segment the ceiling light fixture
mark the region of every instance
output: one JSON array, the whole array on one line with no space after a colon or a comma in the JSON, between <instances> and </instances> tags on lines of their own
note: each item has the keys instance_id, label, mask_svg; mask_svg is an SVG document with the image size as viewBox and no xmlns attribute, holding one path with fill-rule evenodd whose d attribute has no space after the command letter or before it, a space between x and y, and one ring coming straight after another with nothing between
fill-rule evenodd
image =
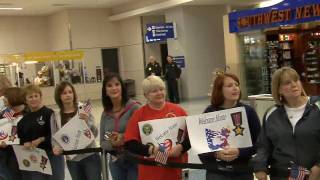
<instances>
[{"instance_id":1,"label":"ceiling light fixture","mask_svg":"<svg viewBox=\"0 0 320 180\"><path fill-rule=\"evenodd\" d=\"M0 7L0 10L22 10L24 8L8 8Z\"/></svg>"},{"instance_id":2,"label":"ceiling light fixture","mask_svg":"<svg viewBox=\"0 0 320 180\"><path fill-rule=\"evenodd\" d=\"M269 1L265 1L258 4L260 5L258 5L260 8L267 7L277 4L283 1L284 0L267 0Z\"/></svg>"},{"instance_id":3,"label":"ceiling light fixture","mask_svg":"<svg viewBox=\"0 0 320 180\"><path fill-rule=\"evenodd\" d=\"M38 61L25 61L24 64L34 64L38 63Z\"/></svg>"}]
</instances>

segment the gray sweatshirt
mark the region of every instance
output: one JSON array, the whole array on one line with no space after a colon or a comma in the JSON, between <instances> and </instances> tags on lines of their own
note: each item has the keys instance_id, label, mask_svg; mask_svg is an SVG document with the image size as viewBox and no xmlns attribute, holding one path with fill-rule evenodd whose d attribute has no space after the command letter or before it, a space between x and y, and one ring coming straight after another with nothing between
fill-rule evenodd
<instances>
[{"instance_id":1,"label":"gray sweatshirt","mask_svg":"<svg viewBox=\"0 0 320 180\"><path fill-rule=\"evenodd\" d=\"M128 122L134 111L138 109L139 108L139 104L131 99L126 103L124 112L121 115L119 119L115 119L110 113L103 111L101 118L100 125L100 144L105 146L104 147L104 148L109 151L114 150L112 147L110 142L105 140L104 137L105 133L107 132L111 132L115 131L120 133L124 133Z\"/></svg>"}]
</instances>

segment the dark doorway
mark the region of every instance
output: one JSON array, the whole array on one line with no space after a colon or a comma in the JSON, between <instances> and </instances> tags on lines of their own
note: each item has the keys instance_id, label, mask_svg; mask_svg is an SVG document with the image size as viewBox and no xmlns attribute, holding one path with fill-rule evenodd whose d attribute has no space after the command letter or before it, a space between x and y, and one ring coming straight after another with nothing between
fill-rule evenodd
<instances>
[{"instance_id":1,"label":"dark doorway","mask_svg":"<svg viewBox=\"0 0 320 180\"><path fill-rule=\"evenodd\" d=\"M168 56L168 49L167 44L160 44L161 56L162 71L163 72L165 72L165 68L167 63L166 57Z\"/></svg>"},{"instance_id":2,"label":"dark doorway","mask_svg":"<svg viewBox=\"0 0 320 180\"><path fill-rule=\"evenodd\" d=\"M119 74L119 70L118 53L118 49L114 48L115 49L103 49L101 50L102 54L103 66L103 73L105 74L109 72L114 72Z\"/></svg>"}]
</instances>

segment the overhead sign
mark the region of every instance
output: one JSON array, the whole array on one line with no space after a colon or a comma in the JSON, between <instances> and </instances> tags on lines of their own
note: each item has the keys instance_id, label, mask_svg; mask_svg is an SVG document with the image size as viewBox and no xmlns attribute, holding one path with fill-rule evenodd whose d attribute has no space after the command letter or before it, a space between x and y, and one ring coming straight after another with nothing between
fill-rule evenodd
<instances>
[{"instance_id":1,"label":"overhead sign","mask_svg":"<svg viewBox=\"0 0 320 180\"><path fill-rule=\"evenodd\" d=\"M185 68L185 56L174 56L173 59L176 63L179 68Z\"/></svg>"},{"instance_id":2,"label":"overhead sign","mask_svg":"<svg viewBox=\"0 0 320 180\"><path fill-rule=\"evenodd\" d=\"M146 42L149 43L155 42L164 41L170 38L176 38L176 28L175 23L159 23L157 24L148 24L146 25L147 31L145 38Z\"/></svg>"},{"instance_id":3,"label":"overhead sign","mask_svg":"<svg viewBox=\"0 0 320 180\"><path fill-rule=\"evenodd\" d=\"M84 55L83 51L79 50L68 50L66 51L61 51L43 52L37 52L25 53L24 55L25 61L35 61L42 62L60 60L79 60L83 59Z\"/></svg>"},{"instance_id":4,"label":"overhead sign","mask_svg":"<svg viewBox=\"0 0 320 180\"><path fill-rule=\"evenodd\" d=\"M320 0L285 0L280 3L273 6L262 8L233 12L229 14L229 30L231 33L249 31L259 29L263 29L267 28L284 26L320 20Z\"/></svg>"}]
</instances>

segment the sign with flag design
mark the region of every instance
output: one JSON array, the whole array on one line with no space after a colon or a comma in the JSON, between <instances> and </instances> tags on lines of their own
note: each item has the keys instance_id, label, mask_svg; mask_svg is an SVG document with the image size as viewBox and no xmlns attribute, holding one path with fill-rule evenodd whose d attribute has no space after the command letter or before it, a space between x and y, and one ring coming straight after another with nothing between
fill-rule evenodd
<instances>
[{"instance_id":1,"label":"sign with flag design","mask_svg":"<svg viewBox=\"0 0 320 180\"><path fill-rule=\"evenodd\" d=\"M288 179L291 180L305 180L306 176L310 174L310 171L303 167L299 166L296 164L292 162L291 162L290 175Z\"/></svg>"},{"instance_id":2,"label":"sign with flag design","mask_svg":"<svg viewBox=\"0 0 320 180\"><path fill-rule=\"evenodd\" d=\"M15 113L11 108L7 108L4 110L3 117L4 117L10 120L14 120L15 119L14 115Z\"/></svg>"},{"instance_id":3,"label":"sign with flag design","mask_svg":"<svg viewBox=\"0 0 320 180\"><path fill-rule=\"evenodd\" d=\"M21 170L30 171L34 171L46 174L52 175L52 171L50 162L48 157L45 151L42 149L37 148L30 150L25 149L23 146L19 145L13 145L13 147L18 163L20 171Z\"/></svg>"},{"instance_id":4,"label":"sign with flag design","mask_svg":"<svg viewBox=\"0 0 320 180\"><path fill-rule=\"evenodd\" d=\"M3 142L7 144L7 145L18 144L20 143L20 141L17 135L17 126L18 122L22 119L22 116L20 116L13 119L8 119L6 118L0 119L0 143Z\"/></svg>"},{"instance_id":5,"label":"sign with flag design","mask_svg":"<svg viewBox=\"0 0 320 180\"><path fill-rule=\"evenodd\" d=\"M167 151L165 146L164 144L160 144L159 146L159 150L156 155L155 157L155 161L160 163L162 164L166 164L168 159L169 153L169 151Z\"/></svg>"},{"instance_id":6,"label":"sign with flag design","mask_svg":"<svg viewBox=\"0 0 320 180\"><path fill-rule=\"evenodd\" d=\"M83 103L79 103L79 112L82 113L90 114L92 109L92 105L90 101L91 100L88 100Z\"/></svg>"},{"instance_id":7,"label":"sign with flag design","mask_svg":"<svg viewBox=\"0 0 320 180\"><path fill-rule=\"evenodd\" d=\"M192 148L193 151L198 154L210 152L218 151L227 146L236 148L240 148L251 147L252 145L251 137L248 124L246 112L243 106L235 108L224 110L187 117L186 122L188 130L188 133Z\"/></svg>"},{"instance_id":8,"label":"sign with flag design","mask_svg":"<svg viewBox=\"0 0 320 180\"><path fill-rule=\"evenodd\" d=\"M172 118L158 119L146 121L139 122L139 128L141 140L143 144L151 144L155 146L161 145L166 149L164 150L168 151L178 143L183 141L184 136L185 134L186 126L185 121L185 117L174 117Z\"/></svg>"},{"instance_id":9,"label":"sign with flag design","mask_svg":"<svg viewBox=\"0 0 320 180\"><path fill-rule=\"evenodd\" d=\"M59 144L63 149L64 150L74 150L81 149L85 148L93 142L95 138L90 129L87 125L85 121L79 118L79 115L76 115L66 123L57 133L53 135L53 137ZM77 155L67 155L72 159Z\"/></svg>"}]
</instances>

